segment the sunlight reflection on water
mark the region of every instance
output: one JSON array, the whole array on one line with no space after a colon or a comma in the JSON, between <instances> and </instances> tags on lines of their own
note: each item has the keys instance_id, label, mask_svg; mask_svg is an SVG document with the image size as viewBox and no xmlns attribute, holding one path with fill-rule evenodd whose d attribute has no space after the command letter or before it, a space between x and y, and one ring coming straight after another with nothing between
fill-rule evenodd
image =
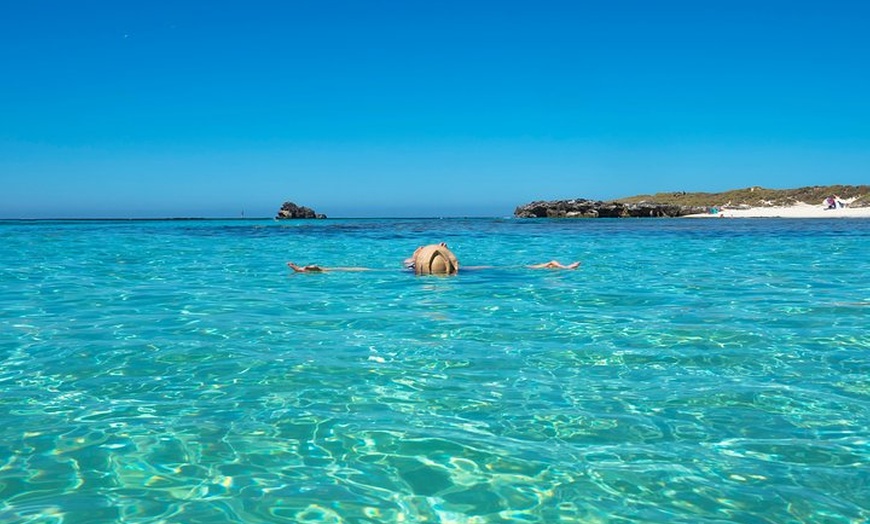
<instances>
[{"instance_id":1,"label":"sunlight reflection on water","mask_svg":"<svg viewBox=\"0 0 870 524\"><path fill-rule=\"evenodd\" d=\"M437 522L612 522L616 521L855 522L870 519L866 470L870 421L870 338L866 333L870 224L864 221L686 221L678 220L522 221L478 219L430 221L324 221L292 224L263 221L2 223L0 349L0 520L7 522L146 522L150 521L305 522L432 521ZM446 240L466 265L499 265L449 278L417 278L402 271L400 261L419 243ZM372 265L376 272L296 275L284 268L286 260L331 265ZM531 271L522 266L554 258L583 260L578 271Z\"/></svg>"}]
</instances>

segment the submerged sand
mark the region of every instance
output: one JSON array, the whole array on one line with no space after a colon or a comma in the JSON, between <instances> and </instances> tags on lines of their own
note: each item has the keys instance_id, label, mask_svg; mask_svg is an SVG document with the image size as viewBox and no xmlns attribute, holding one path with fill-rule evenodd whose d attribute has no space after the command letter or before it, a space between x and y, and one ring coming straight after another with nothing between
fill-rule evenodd
<instances>
[{"instance_id":1,"label":"submerged sand","mask_svg":"<svg viewBox=\"0 0 870 524\"><path fill-rule=\"evenodd\" d=\"M745 209L720 209L718 213L712 213L685 215L689 218L870 218L870 207L844 207L836 209L827 209L824 205L800 203L795 205L782 207L757 207Z\"/></svg>"}]
</instances>

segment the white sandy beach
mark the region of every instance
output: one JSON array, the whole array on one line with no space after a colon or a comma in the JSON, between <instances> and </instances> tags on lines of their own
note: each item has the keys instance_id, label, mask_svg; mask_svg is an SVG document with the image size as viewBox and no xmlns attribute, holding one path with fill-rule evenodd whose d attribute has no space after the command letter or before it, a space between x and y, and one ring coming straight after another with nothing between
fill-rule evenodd
<instances>
[{"instance_id":1,"label":"white sandy beach","mask_svg":"<svg viewBox=\"0 0 870 524\"><path fill-rule=\"evenodd\" d=\"M855 208L847 207L836 209L827 209L821 204L802 204L784 207L759 207L744 209L731 209L723 208L717 213L711 213L686 215L687 218L870 218L870 207L859 207Z\"/></svg>"}]
</instances>

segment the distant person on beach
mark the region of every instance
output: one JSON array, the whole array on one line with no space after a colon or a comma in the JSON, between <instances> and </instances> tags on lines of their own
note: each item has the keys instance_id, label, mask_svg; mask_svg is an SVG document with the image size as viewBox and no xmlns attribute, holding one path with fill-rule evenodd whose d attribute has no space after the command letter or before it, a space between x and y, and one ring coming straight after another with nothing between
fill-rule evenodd
<instances>
[{"instance_id":1,"label":"distant person on beach","mask_svg":"<svg viewBox=\"0 0 870 524\"><path fill-rule=\"evenodd\" d=\"M839 196L835 195L828 197L825 201L826 209L843 209L844 205Z\"/></svg>"},{"instance_id":2,"label":"distant person on beach","mask_svg":"<svg viewBox=\"0 0 870 524\"><path fill-rule=\"evenodd\" d=\"M409 270L413 270L417 275L454 275L459 272L460 264L454 253L447 247L446 243L442 242L438 244L432 244L418 247L411 256L404 261L404 267ZM372 268L358 267L335 267L329 268L316 265L300 266L292 262L286 263L294 272L309 273L336 271L368 271ZM570 264L563 264L556 260L552 260L548 262L526 266L531 269L563 269L572 270L578 268L581 262L574 262ZM476 266L468 269L485 269L493 266Z\"/></svg>"}]
</instances>

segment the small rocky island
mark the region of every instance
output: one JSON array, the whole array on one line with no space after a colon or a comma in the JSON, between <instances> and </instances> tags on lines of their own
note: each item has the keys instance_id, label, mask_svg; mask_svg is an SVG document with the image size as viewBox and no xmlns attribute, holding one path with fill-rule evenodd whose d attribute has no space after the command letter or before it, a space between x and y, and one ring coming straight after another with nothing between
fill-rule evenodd
<instances>
[{"instance_id":1,"label":"small rocky island","mask_svg":"<svg viewBox=\"0 0 870 524\"><path fill-rule=\"evenodd\" d=\"M276 216L276 219L323 219L327 218L325 214L317 213L312 209L308 207L298 205L292 202L288 201L283 203Z\"/></svg>"}]
</instances>

